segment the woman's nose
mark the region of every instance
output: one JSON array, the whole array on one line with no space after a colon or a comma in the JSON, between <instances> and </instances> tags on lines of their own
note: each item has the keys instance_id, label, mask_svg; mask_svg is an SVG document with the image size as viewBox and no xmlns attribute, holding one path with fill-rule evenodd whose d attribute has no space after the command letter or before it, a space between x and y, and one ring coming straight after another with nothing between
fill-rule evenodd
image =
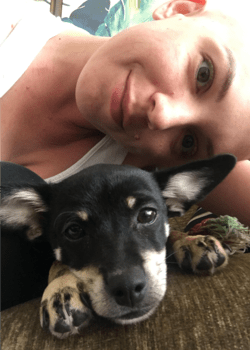
<instances>
[{"instance_id":1,"label":"woman's nose","mask_svg":"<svg viewBox=\"0 0 250 350\"><path fill-rule=\"evenodd\" d=\"M149 129L154 130L163 130L174 127L184 125L191 122L191 113L192 107L180 97L177 98L174 94L165 94L157 92L151 96L150 107L147 114L148 118L148 125Z\"/></svg>"}]
</instances>

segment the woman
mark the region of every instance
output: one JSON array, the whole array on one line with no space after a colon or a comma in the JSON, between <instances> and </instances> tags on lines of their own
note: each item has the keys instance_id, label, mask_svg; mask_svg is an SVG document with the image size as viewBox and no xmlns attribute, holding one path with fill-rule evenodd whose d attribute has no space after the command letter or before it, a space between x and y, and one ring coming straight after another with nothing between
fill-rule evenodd
<instances>
[{"instance_id":1,"label":"woman","mask_svg":"<svg viewBox=\"0 0 250 350\"><path fill-rule=\"evenodd\" d=\"M250 111L249 96L250 52L246 11L224 1L210 0L206 6L185 0L181 1L172 0L158 6L153 14L154 21L129 28L111 38L95 37L79 29L69 29L56 35L47 42L24 73L2 97L2 160L23 165L48 181L59 181L86 166L100 162L129 164L141 167L167 167L225 152L236 154L239 163L231 174L201 205L217 214L235 215L244 225L250 225L249 209L250 205Z\"/></svg>"},{"instance_id":2,"label":"woman","mask_svg":"<svg viewBox=\"0 0 250 350\"><path fill-rule=\"evenodd\" d=\"M250 225L248 212L250 188L249 182L250 166L245 160L250 159L250 125L248 88L249 76L248 22L245 10L223 1L218 2L211 0L204 6L188 1L173 0L162 4L153 12L154 21L129 28L112 38L95 37L79 29L69 29L55 36L47 42L22 76L2 97L2 159L26 166L46 180L64 171L77 162L107 135L128 151L124 159L124 149L120 151L119 163L136 165L140 167L155 166L170 166L224 152L232 152L240 162L232 174L202 205L219 214L229 214L238 217L241 222ZM93 162L100 162L99 158L92 156Z\"/></svg>"},{"instance_id":3,"label":"woman","mask_svg":"<svg viewBox=\"0 0 250 350\"><path fill-rule=\"evenodd\" d=\"M42 49L22 76L2 97L2 159L26 166L45 179L53 176L69 168L98 143L106 134L127 149L128 153L122 162L142 167L149 166L169 166L223 152L230 152L236 155L239 161L250 159L248 88L249 58L247 20L244 21L245 11L223 2L209 1L205 8L189 1L174 1L161 4L153 14L154 21L133 27L112 38L94 37L83 31L71 29L53 37ZM226 213L236 216L245 224L250 224L246 207L249 200L246 190L249 185L249 163L242 162L228 179L202 204L218 214ZM120 111L121 98L124 105Z\"/></svg>"}]
</instances>

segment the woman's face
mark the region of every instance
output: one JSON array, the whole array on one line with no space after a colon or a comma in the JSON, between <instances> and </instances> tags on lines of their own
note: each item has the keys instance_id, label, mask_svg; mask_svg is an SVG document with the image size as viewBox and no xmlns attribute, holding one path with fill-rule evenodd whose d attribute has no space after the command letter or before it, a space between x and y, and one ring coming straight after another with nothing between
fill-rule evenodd
<instances>
[{"instance_id":1,"label":"woman's face","mask_svg":"<svg viewBox=\"0 0 250 350\"><path fill-rule=\"evenodd\" d=\"M250 72L250 52L248 35L238 21L219 12L203 11L191 16L176 15L172 17L138 25L125 30L109 40L93 55L84 68L79 78L76 91L77 104L84 117L97 128L110 136L126 147L128 151L143 158L153 165L166 166L207 157L223 152L234 153L239 159L250 159L250 96L249 92Z\"/></svg>"}]
</instances>

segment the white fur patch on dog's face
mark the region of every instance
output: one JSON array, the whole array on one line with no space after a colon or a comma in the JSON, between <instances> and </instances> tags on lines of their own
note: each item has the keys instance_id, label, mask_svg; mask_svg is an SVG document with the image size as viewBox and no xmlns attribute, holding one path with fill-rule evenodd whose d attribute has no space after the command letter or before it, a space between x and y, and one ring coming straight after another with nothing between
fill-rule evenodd
<instances>
[{"instance_id":1,"label":"white fur patch on dog's face","mask_svg":"<svg viewBox=\"0 0 250 350\"><path fill-rule=\"evenodd\" d=\"M159 299L162 299L165 294L167 285L167 276L166 253L166 247L159 252L151 251L147 251L142 254L143 260L144 260L143 267L147 276L148 276L150 284L149 287L152 288L151 291L153 293L157 293Z\"/></svg>"},{"instance_id":2,"label":"white fur patch on dog's face","mask_svg":"<svg viewBox=\"0 0 250 350\"><path fill-rule=\"evenodd\" d=\"M143 252L142 257L144 262L142 266L145 272L147 281L147 291L143 300L140 304L140 307L131 309L130 307L118 305L114 299L107 290L104 279L98 268L92 267L87 267L80 270L71 269L72 273L82 281L84 285L84 291L89 295L94 311L100 316L111 319L115 322L121 324L130 324L141 321L148 318L152 314L163 298L166 291L167 279L166 250L165 248L159 252L149 251ZM123 316L136 311L143 311L143 304L148 310L141 316L129 319L123 318ZM122 271L118 270L113 273L118 275L122 273ZM148 308L149 304L153 307Z\"/></svg>"},{"instance_id":3,"label":"white fur patch on dog's face","mask_svg":"<svg viewBox=\"0 0 250 350\"><path fill-rule=\"evenodd\" d=\"M168 238L170 234L170 225L167 223L164 224L165 230L165 236Z\"/></svg>"},{"instance_id":4,"label":"white fur patch on dog's face","mask_svg":"<svg viewBox=\"0 0 250 350\"><path fill-rule=\"evenodd\" d=\"M59 247L55 249L54 248L54 252L56 259L56 260L61 261L62 257L62 252L60 247Z\"/></svg>"}]
</instances>

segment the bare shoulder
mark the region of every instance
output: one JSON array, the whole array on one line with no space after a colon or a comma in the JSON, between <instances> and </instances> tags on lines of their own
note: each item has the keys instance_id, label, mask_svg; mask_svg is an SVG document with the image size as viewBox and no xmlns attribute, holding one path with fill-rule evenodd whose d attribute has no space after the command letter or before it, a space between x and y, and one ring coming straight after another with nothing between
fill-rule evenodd
<instances>
[{"instance_id":1,"label":"bare shoulder","mask_svg":"<svg viewBox=\"0 0 250 350\"><path fill-rule=\"evenodd\" d=\"M84 120L76 105L75 98L75 89L78 78L81 71L91 55L91 49L95 44L93 37L84 31L77 30L63 32L49 40L41 50L21 77L3 97L1 103L1 133L2 159L24 165L36 172L43 177L50 177L66 169L88 152L102 137L88 122ZM51 165L57 164L57 169L52 169ZM48 169L48 174L44 173L44 169ZM61 165L58 160L61 159Z\"/></svg>"},{"instance_id":2,"label":"bare shoulder","mask_svg":"<svg viewBox=\"0 0 250 350\"><path fill-rule=\"evenodd\" d=\"M10 90L4 95L3 102L5 107L5 115L9 114L22 116L24 111L26 115L28 110L36 110L36 112L48 115L53 112L53 119L59 112L61 121L64 116L77 124L82 118L75 104L75 91L76 83L81 71L89 59L91 55L96 41L94 37L87 32L76 27L76 29L69 29L51 38L44 46L37 55L26 71ZM62 113L66 108L68 113ZM73 116L77 120L71 120ZM10 101L15 101L15 105Z\"/></svg>"}]
</instances>

